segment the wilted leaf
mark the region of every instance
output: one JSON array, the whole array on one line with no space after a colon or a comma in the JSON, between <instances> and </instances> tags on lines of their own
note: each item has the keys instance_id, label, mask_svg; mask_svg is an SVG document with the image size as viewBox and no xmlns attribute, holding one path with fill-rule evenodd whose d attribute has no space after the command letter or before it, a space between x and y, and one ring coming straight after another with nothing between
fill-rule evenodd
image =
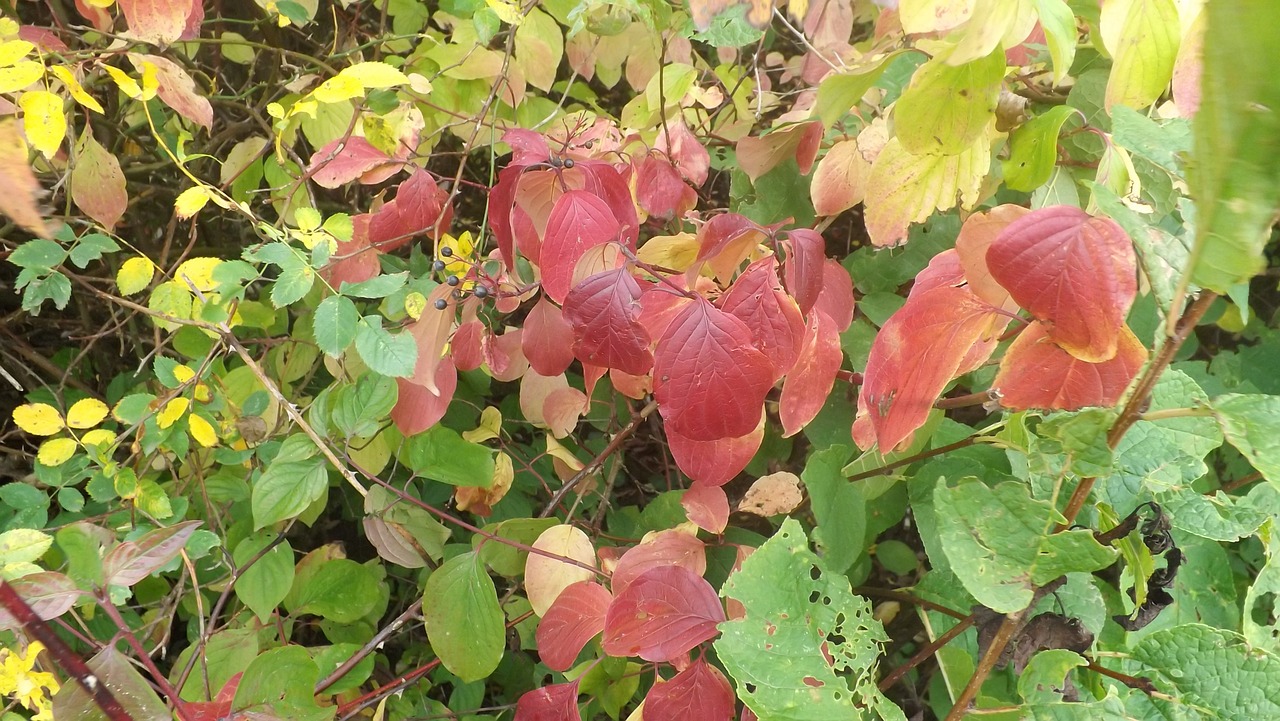
<instances>
[{"instance_id":1,"label":"wilted leaf","mask_svg":"<svg viewBox=\"0 0 1280 721\"><path fill-rule=\"evenodd\" d=\"M0 120L0 211L22 227L42 238L51 238L37 202L44 192L34 175L28 162L27 146L18 129L16 121L9 119ZM35 64L38 71L40 65Z\"/></svg>"},{"instance_id":2,"label":"wilted leaf","mask_svg":"<svg viewBox=\"0 0 1280 721\"><path fill-rule=\"evenodd\" d=\"M126 541L113 548L103 559L103 571L106 584L131 587L175 559L202 521L187 521L170 527L153 530L132 541Z\"/></svg>"},{"instance_id":3,"label":"wilted leaf","mask_svg":"<svg viewBox=\"0 0 1280 721\"><path fill-rule=\"evenodd\" d=\"M800 486L800 478L792 473L783 471L759 477L751 486L738 504L737 510L765 517L788 514L802 503L804 499Z\"/></svg>"}]
</instances>

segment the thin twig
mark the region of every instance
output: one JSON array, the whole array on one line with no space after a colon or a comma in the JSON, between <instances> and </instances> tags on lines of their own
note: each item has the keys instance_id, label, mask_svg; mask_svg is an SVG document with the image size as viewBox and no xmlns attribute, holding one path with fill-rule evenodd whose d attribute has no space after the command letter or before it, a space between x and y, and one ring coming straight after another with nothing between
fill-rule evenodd
<instances>
[{"instance_id":1,"label":"thin twig","mask_svg":"<svg viewBox=\"0 0 1280 721\"><path fill-rule=\"evenodd\" d=\"M587 477L599 469L606 460L620 448L623 443L657 407L657 401L650 401L644 408L640 410L624 428L616 434L601 452L558 489L538 517L543 518L550 516L568 494Z\"/></svg>"}]
</instances>

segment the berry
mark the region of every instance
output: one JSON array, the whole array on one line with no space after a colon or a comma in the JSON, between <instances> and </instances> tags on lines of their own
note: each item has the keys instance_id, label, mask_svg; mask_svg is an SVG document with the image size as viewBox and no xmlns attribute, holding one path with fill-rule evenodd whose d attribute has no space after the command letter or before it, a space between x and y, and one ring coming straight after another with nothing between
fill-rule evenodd
<instances>
[{"instance_id":1,"label":"berry","mask_svg":"<svg viewBox=\"0 0 1280 721\"><path fill-rule=\"evenodd\" d=\"M438 310L444 311L448 306L447 301L443 299L437 299L434 303L434 307Z\"/></svg>"},{"instance_id":2,"label":"berry","mask_svg":"<svg viewBox=\"0 0 1280 721\"><path fill-rule=\"evenodd\" d=\"M435 272L439 272L444 270L446 264L443 261L437 260L432 263L432 270Z\"/></svg>"},{"instance_id":3,"label":"berry","mask_svg":"<svg viewBox=\"0 0 1280 721\"><path fill-rule=\"evenodd\" d=\"M572 158L567 158L563 160L563 167L567 169L573 169L575 162Z\"/></svg>"},{"instance_id":4,"label":"berry","mask_svg":"<svg viewBox=\"0 0 1280 721\"><path fill-rule=\"evenodd\" d=\"M452 257L453 251L451 247L445 246L439 249L439 255L440 255L446 258Z\"/></svg>"},{"instance_id":5,"label":"berry","mask_svg":"<svg viewBox=\"0 0 1280 721\"><path fill-rule=\"evenodd\" d=\"M455 275L451 275L446 278L446 284L452 287L456 287L460 282L459 278Z\"/></svg>"},{"instance_id":6,"label":"berry","mask_svg":"<svg viewBox=\"0 0 1280 721\"><path fill-rule=\"evenodd\" d=\"M475 297L482 299L488 297L489 293L488 289L484 286L477 286L474 290Z\"/></svg>"}]
</instances>

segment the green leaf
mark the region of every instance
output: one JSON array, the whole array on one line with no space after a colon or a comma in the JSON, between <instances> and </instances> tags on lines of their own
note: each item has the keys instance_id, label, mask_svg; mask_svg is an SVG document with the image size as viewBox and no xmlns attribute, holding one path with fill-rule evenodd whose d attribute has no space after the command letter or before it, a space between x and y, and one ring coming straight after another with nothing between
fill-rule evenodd
<instances>
[{"instance_id":1,"label":"green leaf","mask_svg":"<svg viewBox=\"0 0 1280 721\"><path fill-rule=\"evenodd\" d=\"M764 32L751 25L746 19L747 5L736 5L729 8L715 16L706 30L693 33L692 39L706 43L715 48L739 48L759 41Z\"/></svg>"},{"instance_id":2,"label":"green leaf","mask_svg":"<svg viewBox=\"0 0 1280 721\"><path fill-rule=\"evenodd\" d=\"M346 296L374 299L385 297L398 290L405 285L408 279L408 271L398 273L378 275L368 280L356 283L342 282L339 292Z\"/></svg>"},{"instance_id":3,"label":"green leaf","mask_svg":"<svg viewBox=\"0 0 1280 721\"><path fill-rule=\"evenodd\" d=\"M1048 649L1038 653L1030 659L1018 680L1018 693L1027 703L1062 701L1062 693L1056 690L1064 687L1064 681L1069 673L1076 668L1087 666L1089 662L1077 653L1064 649Z\"/></svg>"},{"instance_id":4,"label":"green leaf","mask_svg":"<svg viewBox=\"0 0 1280 721\"><path fill-rule=\"evenodd\" d=\"M34 316L38 316L41 307L46 300L51 301L57 310L65 309L70 299L71 291L70 279L58 272L54 272L46 276L30 279L25 288L22 300L22 309Z\"/></svg>"},{"instance_id":5,"label":"green leaf","mask_svg":"<svg viewBox=\"0 0 1280 721\"><path fill-rule=\"evenodd\" d=\"M426 478L455 486L488 488L492 483L495 462L492 451L484 446L466 441L456 432L442 425L437 425L406 440L401 460L415 473Z\"/></svg>"},{"instance_id":6,"label":"green leaf","mask_svg":"<svg viewBox=\"0 0 1280 721\"><path fill-rule=\"evenodd\" d=\"M250 536L236 546L232 556L238 569L253 561L252 565L244 569L233 588L237 598L253 612L260 623L266 623L280 603L288 593L293 583L295 571L292 547L284 539L268 552L262 553L276 537L275 533L261 531Z\"/></svg>"},{"instance_id":7,"label":"green leaf","mask_svg":"<svg viewBox=\"0 0 1280 721\"><path fill-rule=\"evenodd\" d=\"M844 573L864 552L866 529L866 499L858 486L848 481L842 469L853 452L848 446L836 445L821 450L811 455L807 461L801 477L810 498L812 510L817 524L814 535L818 548L822 550L825 566L834 573Z\"/></svg>"},{"instance_id":8,"label":"green leaf","mask_svg":"<svg viewBox=\"0 0 1280 721\"><path fill-rule=\"evenodd\" d=\"M379 586L381 575L376 568L364 565L345 558L334 558L326 561L308 577L291 601L291 612L295 614L314 614L337 623L352 623L369 614L375 607L381 596Z\"/></svg>"},{"instance_id":9,"label":"green leaf","mask_svg":"<svg viewBox=\"0 0 1280 721\"><path fill-rule=\"evenodd\" d=\"M112 238L100 233L90 233L80 238L69 254L70 259L74 265L82 269L87 267L89 263L98 260L106 253L116 252L122 249Z\"/></svg>"},{"instance_id":10,"label":"green leaf","mask_svg":"<svg viewBox=\"0 0 1280 721\"><path fill-rule=\"evenodd\" d=\"M282 308L300 300L310 291L315 279L315 271L303 261L291 255L288 261L280 266L281 270L280 275L272 285L270 295L271 301L276 308Z\"/></svg>"},{"instance_id":11,"label":"green leaf","mask_svg":"<svg viewBox=\"0 0 1280 721\"><path fill-rule=\"evenodd\" d=\"M313 649L314 660L319 672L319 678L325 678L358 653L362 648L360 644L352 643L338 643L326 648ZM325 694L337 694L357 689L369 678L373 671L376 654L367 654L330 686L326 689Z\"/></svg>"},{"instance_id":12,"label":"green leaf","mask_svg":"<svg viewBox=\"0 0 1280 721\"><path fill-rule=\"evenodd\" d=\"M398 387L395 379L379 375L367 374L360 377L354 386L341 387L330 395L330 420L336 428L349 437L365 437L373 435L386 420L397 401Z\"/></svg>"},{"instance_id":13,"label":"green leaf","mask_svg":"<svg viewBox=\"0 0 1280 721\"><path fill-rule=\"evenodd\" d=\"M497 667L502 658L505 645L505 633L503 616L492 580L475 552L468 552L448 560L428 577L423 593L423 614L427 635L433 650L447 669L467 683L488 677Z\"/></svg>"},{"instance_id":14,"label":"green leaf","mask_svg":"<svg viewBox=\"0 0 1280 721\"><path fill-rule=\"evenodd\" d=\"M8 259L10 263L20 267L48 271L55 268L63 262L67 256L67 251L57 241L37 239L22 244L10 254Z\"/></svg>"},{"instance_id":15,"label":"green leaf","mask_svg":"<svg viewBox=\"0 0 1280 721\"><path fill-rule=\"evenodd\" d=\"M1240 451L1259 472L1271 483L1280 485L1280 397L1255 394L1228 394L1214 399L1212 403L1213 410L1228 441Z\"/></svg>"},{"instance_id":16,"label":"green leaf","mask_svg":"<svg viewBox=\"0 0 1280 721\"><path fill-rule=\"evenodd\" d=\"M450 530L423 509L409 503L402 502L400 498L380 486L371 487L365 499L365 522L366 534L378 550L380 556L394 563L410 568L420 568L426 565L425 557L437 562L444 556L444 544L450 537ZM485 546L500 546L508 548L502 544L494 543Z\"/></svg>"},{"instance_id":17,"label":"green leaf","mask_svg":"<svg viewBox=\"0 0 1280 721\"><path fill-rule=\"evenodd\" d=\"M370 369L383 375L394 377L412 377L417 361L418 349L413 337L407 333L391 334L382 327L382 317L373 315L364 317L356 327L355 340L356 349L362 359Z\"/></svg>"},{"instance_id":18,"label":"green leaf","mask_svg":"<svg viewBox=\"0 0 1280 721\"><path fill-rule=\"evenodd\" d=\"M313 502L324 494L328 485L328 474L325 460L318 458L302 462L273 462L252 487L251 505L255 530L300 515Z\"/></svg>"},{"instance_id":19,"label":"green leaf","mask_svg":"<svg viewBox=\"0 0 1280 721\"><path fill-rule=\"evenodd\" d=\"M360 318L357 308L351 299L340 295L331 295L320 302L315 311L314 317L313 334L320 350L332 357L338 357L354 340Z\"/></svg>"},{"instance_id":20,"label":"green leaf","mask_svg":"<svg viewBox=\"0 0 1280 721\"><path fill-rule=\"evenodd\" d=\"M117 699L124 710L125 717L133 719L164 719L169 715L164 702L159 698L146 678L131 664L129 659L113 646L108 646L85 662L93 676ZM89 695L76 683L65 683L53 699L51 718L64 719L96 719L105 718Z\"/></svg>"},{"instance_id":21,"label":"green leaf","mask_svg":"<svg viewBox=\"0 0 1280 721\"><path fill-rule=\"evenodd\" d=\"M1190 251L1187 238L1172 235L1162 228L1148 223L1149 216L1141 216L1124 204L1112 190L1100 184L1094 183L1092 199L1102 213L1117 222L1133 240L1144 274L1148 280L1162 313L1169 313L1181 275L1186 266Z\"/></svg>"},{"instance_id":22,"label":"green leaf","mask_svg":"<svg viewBox=\"0 0 1280 721\"><path fill-rule=\"evenodd\" d=\"M1192 149L1192 130L1190 122L1179 117L1158 122L1126 106L1116 106L1111 113L1114 142L1159 166L1175 177L1181 177L1184 158Z\"/></svg>"},{"instance_id":23,"label":"green leaf","mask_svg":"<svg viewBox=\"0 0 1280 721\"><path fill-rule=\"evenodd\" d=\"M1199 624L1187 624L1153 632L1141 639L1131 650L1132 658L1147 666L1150 675L1160 690L1173 696L1183 703L1204 709L1206 718L1257 719L1280 718L1280 657L1249 645L1243 636L1236 633Z\"/></svg>"},{"instance_id":24,"label":"green leaf","mask_svg":"<svg viewBox=\"0 0 1280 721\"><path fill-rule=\"evenodd\" d=\"M487 540L484 536L477 534L472 537L472 545L478 552L481 558L495 573L510 578L523 576L528 552L511 544ZM485 527L486 532L499 538L511 540L529 548L545 530L561 522L555 518L514 518Z\"/></svg>"},{"instance_id":25,"label":"green leaf","mask_svg":"<svg viewBox=\"0 0 1280 721\"><path fill-rule=\"evenodd\" d=\"M232 676L245 670L258 654L259 648L256 632L250 628L229 628L214 633L203 646L189 646L180 653L171 671L171 682L176 683L195 651L199 650L191 679L208 679L209 687L220 689ZM181 688L181 697L184 701L195 702L207 700L203 682L188 682Z\"/></svg>"},{"instance_id":26,"label":"green leaf","mask_svg":"<svg viewBox=\"0 0 1280 721\"><path fill-rule=\"evenodd\" d=\"M896 51L887 55L870 68L854 74L833 73L822 80L818 87L814 113L821 121L825 127L829 127L846 115L877 82L889 66L891 61L904 51Z\"/></svg>"},{"instance_id":27,"label":"green leaf","mask_svg":"<svg viewBox=\"0 0 1280 721\"><path fill-rule=\"evenodd\" d=\"M1201 102L1194 126L1194 169L1188 181L1197 206L1197 233L1190 263L1190 282L1220 293L1260 272L1265 265L1263 252L1280 198L1280 133L1280 89L1273 70L1280 65L1280 43L1276 42L1274 28L1280 27L1280 4L1256 0L1217 0L1206 4L1207 22L1204 42Z\"/></svg>"},{"instance_id":28,"label":"green leaf","mask_svg":"<svg viewBox=\"0 0 1280 721\"><path fill-rule=\"evenodd\" d=\"M1037 444L1035 450L1064 456L1065 468L1079 477L1096 477L1110 474L1113 462L1113 453L1107 442L1107 433L1114 423L1116 414L1109 409L1087 409L1083 411L1053 414L1036 427Z\"/></svg>"},{"instance_id":29,"label":"green leaf","mask_svg":"<svg viewBox=\"0 0 1280 721\"><path fill-rule=\"evenodd\" d=\"M1003 50L998 48L988 56L959 66L950 65L943 57L933 58L917 70L909 86L898 100L894 111L895 133L904 150L914 155L927 154L956 155L969 149L979 137L985 134L993 118L1006 66Z\"/></svg>"},{"instance_id":30,"label":"green leaf","mask_svg":"<svg viewBox=\"0 0 1280 721\"><path fill-rule=\"evenodd\" d=\"M1080 111L1067 105L1061 105L1053 108L1024 124L1012 133L1010 140L1011 146L1010 159L1003 161L1005 183L1010 189L1028 192L1035 190L1049 181L1057 160L1058 136L1064 123Z\"/></svg>"},{"instance_id":31,"label":"green leaf","mask_svg":"<svg viewBox=\"0 0 1280 721\"><path fill-rule=\"evenodd\" d=\"M1274 610L1274 599L1280 596L1280 559L1277 555L1280 550L1280 535L1272 533L1266 544L1266 563L1258 572L1245 597L1242 616L1244 635L1250 644L1273 652L1280 650L1280 626ZM1274 489L1266 487L1275 495Z\"/></svg>"},{"instance_id":32,"label":"green leaf","mask_svg":"<svg viewBox=\"0 0 1280 721\"><path fill-rule=\"evenodd\" d=\"M1049 502L1033 500L1022 483L1001 483L992 488L973 478L967 478L952 488L941 478L935 491L934 507L939 519L941 540L952 568L966 588L980 602L999 613L1012 613L1026 608L1033 598L1034 587L1042 586L1069 572L1098 570L1114 563L1116 552L1099 544L1090 531L1082 529L1052 533L1054 526L1063 520Z\"/></svg>"},{"instance_id":33,"label":"green leaf","mask_svg":"<svg viewBox=\"0 0 1280 721\"><path fill-rule=\"evenodd\" d=\"M1034 0L1037 14L1044 31L1053 67L1053 79L1055 85L1060 85L1069 72L1074 61L1077 47L1078 35L1075 17L1070 7L1062 0Z\"/></svg>"},{"instance_id":34,"label":"green leaf","mask_svg":"<svg viewBox=\"0 0 1280 721\"><path fill-rule=\"evenodd\" d=\"M775 721L845 721L854 706L870 706L884 719L903 719L903 714L876 689L876 664L887 636L866 599L853 595L847 578L827 567L824 560L810 551L804 531L796 520L788 518L772 538L759 547L726 582L721 595L741 602L746 612L743 618L720 624L722 636L714 642L716 652L737 684L739 697L760 718Z\"/></svg>"},{"instance_id":35,"label":"green leaf","mask_svg":"<svg viewBox=\"0 0 1280 721\"><path fill-rule=\"evenodd\" d=\"M333 708L321 709L315 704L314 689L319 673L307 650L301 646L290 645L268 650L260 655L248 666L236 691L232 706L237 709L258 708L254 710L270 709L275 717L301 721L308 721L319 718L333 718Z\"/></svg>"}]
</instances>

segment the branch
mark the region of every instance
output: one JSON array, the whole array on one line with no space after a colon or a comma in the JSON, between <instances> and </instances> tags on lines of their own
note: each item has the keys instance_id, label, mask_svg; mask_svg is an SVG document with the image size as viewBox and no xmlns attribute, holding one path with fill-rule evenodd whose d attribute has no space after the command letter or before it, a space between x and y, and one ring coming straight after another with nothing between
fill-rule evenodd
<instances>
[{"instance_id":1,"label":"branch","mask_svg":"<svg viewBox=\"0 0 1280 721\"><path fill-rule=\"evenodd\" d=\"M630 422L620 431L615 435L601 452L558 489L538 517L543 518L550 516L568 493L590 475L600 468L606 460L618 450L626 439L631 436L643 421L657 409L657 400L650 402L634 416Z\"/></svg>"}]
</instances>

